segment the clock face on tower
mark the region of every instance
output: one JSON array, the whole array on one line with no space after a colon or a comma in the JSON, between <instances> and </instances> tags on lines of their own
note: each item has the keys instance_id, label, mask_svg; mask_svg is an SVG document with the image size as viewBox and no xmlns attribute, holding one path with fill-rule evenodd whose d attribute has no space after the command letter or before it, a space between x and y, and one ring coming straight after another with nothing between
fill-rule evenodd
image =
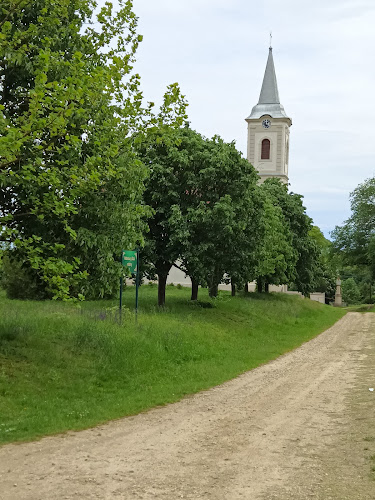
<instances>
[{"instance_id":1,"label":"clock face on tower","mask_svg":"<svg viewBox=\"0 0 375 500\"><path fill-rule=\"evenodd\" d=\"M262 121L262 126L266 129L270 128L271 124L271 121L267 119L266 119Z\"/></svg>"},{"instance_id":2,"label":"clock face on tower","mask_svg":"<svg viewBox=\"0 0 375 500\"><path fill-rule=\"evenodd\" d=\"M270 120L266 120L268 119L264 120L263 119L262 124L263 128L270 128L271 124Z\"/></svg>"}]
</instances>

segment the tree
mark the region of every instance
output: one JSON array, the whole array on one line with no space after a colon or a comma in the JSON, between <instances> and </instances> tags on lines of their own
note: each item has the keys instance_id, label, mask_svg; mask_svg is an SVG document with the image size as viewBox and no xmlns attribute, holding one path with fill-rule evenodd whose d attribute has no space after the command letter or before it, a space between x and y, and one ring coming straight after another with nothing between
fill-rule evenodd
<instances>
[{"instance_id":1,"label":"tree","mask_svg":"<svg viewBox=\"0 0 375 500\"><path fill-rule=\"evenodd\" d=\"M120 2L120 10L113 15L111 3L107 3L97 15L98 29L92 24L94 3L90 0L22 1L4 0L0 17L1 34L0 43L0 165L2 238L12 242L18 259L27 262L55 297L64 298L69 296L74 286L88 274L80 267L81 259L70 256L67 247L77 241L77 228L73 226L85 198L103 197L108 182L115 183L121 175L115 165L125 137L137 119L140 103L137 93L138 76L130 77L126 83L122 77L130 75L135 52L140 39L136 32L136 20L129 2ZM130 159L126 168L142 182L143 175L138 163ZM140 192L141 185L134 182L130 191ZM129 239L129 245L135 237L133 233ZM85 241L81 232L80 245Z\"/></svg>"},{"instance_id":2,"label":"tree","mask_svg":"<svg viewBox=\"0 0 375 500\"><path fill-rule=\"evenodd\" d=\"M256 256L255 275L257 279L257 287L259 292L268 291L269 284L285 284L290 281L296 260L296 253L292 245L292 235L290 229L286 223L284 217L281 207L277 204L275 199L270 196L266 189L262 190L263 200L260 224L261 237Z\"/></svg>"},{"instance_id":3,"label":"tree","mask_svg":"<svg viewBox=\"0 0 375 500\"><path fill-rule=\"evenodd\" d=\"M342 294L344 302L348 304L355 304L360 302L361 296L360 291L354 279L353 278L349 278L347 279L342 281Z\"/></svg>"},{"instance_id":4,"label":"tree","mask_svg":"<svg viewBox=\"0 0 375 500\"><path fill-rule=\"evenodd\" d=\"M187 128L181 129L160 126L148 129L145 136L140 138L135 144L139 157L149 170L144 195L144 203L152 209L152 214L148 219L148 231L145 237L145 245L142 251L142 259L148 277L153 278L156 273L158 277L158 304L162 307L165 303L165 291L167 276L173 264L181 254L181 245L180 240L172 237L176 214L174 208L179 205L181 199L188 196L187 192L189 188L186 176L188 172L185 168L189 161L188 153L191 143L200 143L201 137Z\"/></svg>"},{"instance_id":5,"label":"tree","mask_svg":"<svg viewBox=\"0 0 375 500\"><path fill-rule=\"evenodd\" d=\"M3 0L0 15L0 201L1 240L8 243L10 258L22 264L44 290L45 295L64 299L84 293L92 297L111 295L121 267L114 259L122 248L132 248L142 237L142 218L147 213L141 199L146 170L132 151L134 133L144 127L146 121L152 121L151 110L142 108L142 95L139 89L139 77L132 69L136 50L142 37L136 33L137 23L131 1L119 0L119 10L115 13L110 1L94 16L96 3L92 0ZM166 115L172 116L174 97L180 91L172 85L166 95Z\"/></svg>"},{"instance_id":6,"label":"tree","mask_svg":"<svg viewBox=\"0 0 375 500\"><path fill-rule=\"evenodd\" d=\"M182 244L181 258L182 267L192 280L192 298L196 300L199 284L209 287L210 296L217 296L218 285L226 274L231 279L232 285L244 283L252 271L255 251L259 212L259 202L257 205L257 176L253 167L241 155L236 149L234 143L226 143L217 136L210 140L205 140L195 155L195 161L190 163L189 180L189 204L180 203L174 235Z\"/></svg>"},{"instance_id":7,"label":"tree","mask_svg":"<svg viewBox=\"0 0 375 500\"><path fill-rule=\"evenodd\" d=\"M255 186L257 177L253 168L247 161L243 159L233 144L228 144L218 137L208 140L187 126L172 133L160 130L150 131L148 139L139 146L140 159L149 167L150 173L145 193L145 202L153 208L155 214L148 220L149 232L146 237L146 245L143 253L152 265L151 271L158 275L159 287L158 304L165 305L165 284L170 268L178 259L182 268L192 279L192 298L197 299L198 284L208 285L212 296L217 293L217 287L224 275L234 269L234 260L245 245L242 234L246 227L250 228L253 214L252 209L251 194ZM251 249L252 245L247 242L247 247Z\"/></svg>"},{"instance_id":8,"label":"tree","mask_svg":"<svg viewBox=\"0 0 375 500\"><path fill-rule=\"evenodd\" d=\"M336 280L338 275L340 274L338 270L338 262L332 252L332 242L325 237L321 230L317 226L313 226L309 231L309 235L314 241L318 248L319 253L318 258L318 267L315 276L315 291L325 293L326 301L327 303L334 300L336 287Z\"/></svg>"},{"instance_id":9,"label":"tree","mask_svg":"<svg viewBox=\"0 0 375 500\"><path fill-rule=\"evenodd\" d=\"M285 235L287 241L291 244L292 250L287 245L284 250L280 249L281 255L283 252L285 259L285 269L283 278L285 284L293 282L298 290L305 294L313 290L316 282L315 279L319 271L319 250L314 240L309 233L312 227L312 220L307 214L302 202L302 196L295 193L288 193L287 186L283 184L277 179L267 179L262 186L263 189L274 205L280 207L286 228L283 230L290 233L289 237ZM281 277L276 274L273 277L269 275L269 283L282 284Z\"/></svg>"},{"instance_id":10,"label":"tree","mask_svg":"<svg viewBox=\"0 0 375 500\"><path fill-rule=\"evenodd\" d=\"M370 288L375 276L375 178L370 178L358 186L350 195L351 208L352 212L351 216L344 222L343 226L337 226L332 233L334 250L342 257L344 265L357 266L368 271L370 279Z\"/></svg>"}]
</instances>

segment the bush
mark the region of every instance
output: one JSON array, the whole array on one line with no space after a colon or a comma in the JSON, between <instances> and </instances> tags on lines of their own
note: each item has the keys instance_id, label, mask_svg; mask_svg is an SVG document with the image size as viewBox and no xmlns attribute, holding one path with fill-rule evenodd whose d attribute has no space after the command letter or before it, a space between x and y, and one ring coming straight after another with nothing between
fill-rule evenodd
<instances>
[{"instance_id":1,"label":"bush","mask_svg":"<svg viewBox=\"0 0 375 500\"><path fill-rule=\"evenodd\" d=\"M12 299L18 299L41 300L47 298L43 284L39 281L37 276L30 267L29 270L23 263L8 255L2 257L2 268L0 278L0 283L6 292L7 298Z\"/></svg>"},{"instance_id":2,"label":"bush","mask_svg":"<svg viewBox=\"0 0 375 500\"><path fill-rule=\"evenodd\" d=\"M361 295L358 287L354 279L352 278L348 278L342 282L342 295L343 301L350 305L351 304L356 304L361 302Z\"/></svg>"}]
</instances>

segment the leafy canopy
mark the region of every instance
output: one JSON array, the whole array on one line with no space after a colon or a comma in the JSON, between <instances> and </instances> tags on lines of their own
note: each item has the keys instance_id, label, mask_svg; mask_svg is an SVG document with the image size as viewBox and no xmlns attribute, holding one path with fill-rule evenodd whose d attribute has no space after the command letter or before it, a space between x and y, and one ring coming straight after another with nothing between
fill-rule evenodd
<instances>
[{"instance_id":1,"label":"leafy canopy","mask_svg":"<svg viewBox=\"0 0 375 500\"><path fill-rule=\"evenodd\" d=\"M133 71L136 50L142 38L137 32L137 20L130 1L119 0L117 12L109 1L95 14L96 4L93 0L3 0L0 11L0 239L11 248L10 254L45 288L47 295L63 299L88 293L94 296L104 296L111 293L115 276L121 271L113 263L113 254L124 248L132 248L142 237L142 217L147 213L141 200L144 178L147 172L132 150L133 137L155 120L150 105L143 109L139 75ZM180 98L178 85L171 85L166 93L163 111L165 121L176 122L179 118L173 103Z\"/></svg>"}]
</instances>

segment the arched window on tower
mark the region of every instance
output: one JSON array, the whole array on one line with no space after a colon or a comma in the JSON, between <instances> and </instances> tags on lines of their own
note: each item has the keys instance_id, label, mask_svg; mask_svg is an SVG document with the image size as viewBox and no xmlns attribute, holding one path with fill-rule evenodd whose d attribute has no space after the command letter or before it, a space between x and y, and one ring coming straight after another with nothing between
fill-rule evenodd
<instances>
[{"instance_id":1,"label":"arched window on tower","mask_svg":"<svg viewBox=\"0 0 375 500\"><path fill-rule=\"evenodd\" d=\"M261 159L264 160L269 160L270 158L270 140L268 139L264 139L262 140L261 153Z\"/></svg>"}]
</instances>

